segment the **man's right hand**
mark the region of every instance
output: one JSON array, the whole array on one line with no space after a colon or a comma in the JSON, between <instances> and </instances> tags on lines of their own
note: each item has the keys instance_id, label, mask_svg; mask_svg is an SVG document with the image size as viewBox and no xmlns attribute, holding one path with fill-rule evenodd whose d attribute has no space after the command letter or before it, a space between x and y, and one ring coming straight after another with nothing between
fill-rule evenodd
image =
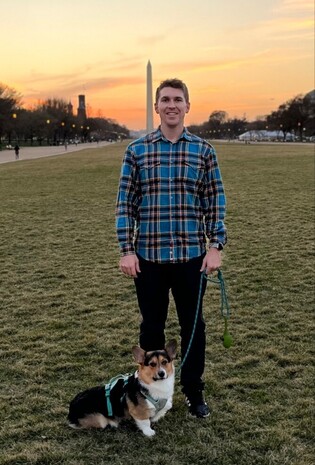
<instances>
[{"instance_id":1,"label":"man's right hand","mask_svg":"<svg viewBox=\"0 0 315 465\"><path fill-rule=\"evenodd\" d=\"M135 253L130 255L126 255L120 258L119 267L122 272L127 276L129 276L135 278L137 277L137 273L141 272L139 265L139 261Z\"/></svg>"}]
</instances>

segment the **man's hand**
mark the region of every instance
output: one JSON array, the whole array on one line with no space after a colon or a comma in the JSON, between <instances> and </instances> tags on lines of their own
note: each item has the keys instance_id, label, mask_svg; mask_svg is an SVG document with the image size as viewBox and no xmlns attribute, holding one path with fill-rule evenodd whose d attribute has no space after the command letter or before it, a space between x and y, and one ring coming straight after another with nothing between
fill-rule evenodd
<instances>
[{"instance_id":1,"label":"man's hand","mask_svg":"<svg viewBox=\"0 0 315 465\"><path fill-rule=\"evenodd\" d=\"M120 258L119 267L120 269L125 275L136 278L138 273L142 272L141 271L139 265L139 261L136 255L134 254L130 254L132 255L126 255Z\"/></svg>"},{"instance_id":2,"label":"man's hand","mask_svg":"<svg viewBox=\"0 0 315 465\"><path fill-rule=\"evenodd\" d=\"M220 268L222 261L221 257L221 253L218 249L214 248L210 248L203 260L202 266L200 270L201 272L205 271L207 275L208 274L218 270Z\"/></svg>"}]
</instances>

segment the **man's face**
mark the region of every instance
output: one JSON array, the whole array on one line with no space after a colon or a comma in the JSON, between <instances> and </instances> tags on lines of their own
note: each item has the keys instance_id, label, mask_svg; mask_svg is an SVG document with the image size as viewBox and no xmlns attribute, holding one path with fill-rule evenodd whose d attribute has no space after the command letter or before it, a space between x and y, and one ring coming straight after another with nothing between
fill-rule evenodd
<instances>
[{"instance_id":1,"label":"man's face","mask_svg":"<svg viewBox=\"0 0 315 465\"><path fill-rule=\"evenodd\" d=\"M185 100L184 94L182 90L170 87L165 87L161 89L159 97L158 102L155 103L155 109L156 113L160 115L161 123L162 126L175 127L184 125L185 114L188 113L190 107L190 103Z\"/></svg>"}]
</instances>

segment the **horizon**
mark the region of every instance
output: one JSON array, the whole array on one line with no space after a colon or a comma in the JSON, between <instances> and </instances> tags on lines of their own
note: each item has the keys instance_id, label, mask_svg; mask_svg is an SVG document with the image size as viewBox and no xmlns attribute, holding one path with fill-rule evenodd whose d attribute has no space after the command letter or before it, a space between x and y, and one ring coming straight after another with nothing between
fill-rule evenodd
<instances>
[{"instance_id":1,"label":"horizon","mask_svg":"<svg viewBox=\"0 0 315 465\"><path fill-rule=\"evenodd\" d=\"M180 0L180 6L175 2L169 5L163 0L156 8L142 0L136 0L131 4L125 0L117 0L114 5L106 1L90 0L88 5L83 1L43 0L11 0L9 4L2 6L2 24L0 34L3 54L0 81L22 95L23 107L27 109L41 101L51 98L59 98L72 102L76 114L79 94L85 94L88 116L110 118L132 130L138 131L146 128L146 67L149 59L152 65L153 91L166 78L177 77L186 83L190 91L191 109L186 118L186 126L206 122L213 111L225 110L230 118L243 118L252 121L275 110L284 102L300 94L305 94L314 89L314 42L313 26L314 5L312 0L267 0L262 4L255 4L250 0L237 0L233 3L223 0L217 6L206 0L195 0L192 10L189 0ZM159 123L158 115L154 115L154 127Z\"/></svg>"}]
</instances>

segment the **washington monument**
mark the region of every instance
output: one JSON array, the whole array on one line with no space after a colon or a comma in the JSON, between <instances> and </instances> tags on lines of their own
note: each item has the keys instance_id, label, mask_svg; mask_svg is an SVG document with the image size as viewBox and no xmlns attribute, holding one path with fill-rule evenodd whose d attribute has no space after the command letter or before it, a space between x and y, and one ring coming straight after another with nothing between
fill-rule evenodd
<instances>
[{"instance_id":1,"label":"washington monument","mask_svg":"<svg viewBox=\"0 0 315 465\"><path fill-rule=\"evenodd\" d=\"M152 69L151 64L149 59L147 66L147 74L146 87L147 85L146 94L147 98L146 105L146 129L147 133L152 132L153 130L153 104L152 83Z\"/></svg>"}]
</instances>

